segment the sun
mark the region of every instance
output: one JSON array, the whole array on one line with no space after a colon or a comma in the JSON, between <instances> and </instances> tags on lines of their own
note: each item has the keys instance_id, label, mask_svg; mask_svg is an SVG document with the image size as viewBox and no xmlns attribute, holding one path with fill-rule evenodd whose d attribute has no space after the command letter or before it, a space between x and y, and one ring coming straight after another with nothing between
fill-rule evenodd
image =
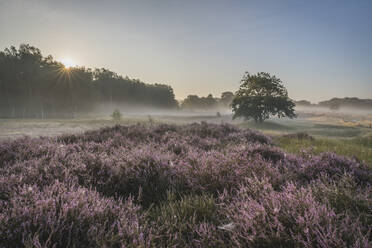
<instances>
[{"instance_id":1,"label":"sun","mask_svg":"<svg viewBox=\"0 0 372 248\"><path fill-rule=\"evenodd\" d=\"M62 60L61 58L61 63L63 64L66 69L68 69L72 67L75 67L76 65L76 64L72 59L68 58L63 58Z\"/></svg>"}]
</instances>

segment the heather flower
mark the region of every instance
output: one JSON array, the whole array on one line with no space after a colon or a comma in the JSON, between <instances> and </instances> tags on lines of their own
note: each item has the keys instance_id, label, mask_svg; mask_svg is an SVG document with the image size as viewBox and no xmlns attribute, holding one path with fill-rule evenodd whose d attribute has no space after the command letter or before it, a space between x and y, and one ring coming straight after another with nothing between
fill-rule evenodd
<instances>
[{"instance_id":1,"label":"heather flower","mask_svg":"<svg viewBox=\"0 0 372 248\"><path fill-rule=\"evenodd\" d=\"M279 192L272 189L269 184L268 180L261 181L256 179L242 186L238 193L233 197L232 201L228 201L223 204L222 213L226 213L229 222L234 224L234 232L228 231L227 234L236 247L288 247L370 247L372 243L369 239L369 234L371 230L366 231L361 223L357 220L353 220L347 214L337 215L329 205L320 203L316 200L311 189L305 188L298 188L293 184L290 183ZM260 195L256 194L256 187L265 188ZM220 200L224 201L226 196L222 195Z\"/></svg>"},{"instance_id":2,"label":"heather flower","mask_svg":"<svg viewBox=\"0 0 372 248\"><path fill-rule=\"evenodd\" d=\"M101 197L98 193L85 188L78 187L73 185L67 186L58 181L41 191L36 187L28 186L19 189L19 193L13 196L2 208L0 216L0 231L1 235L0 242L1 247L41 246L46 247L83 247L124 245L134 247L144 247L149 244L151 235L146 227L144 215L140 213L140 208L132 203L131 199L115 201L111 199Z\"/></svg>"},{"instance_id":3,"label":"heather flower","mask_svg":"<svg viewBox=\"0 0 372 248\"><path fill-rule=\"evenodd\" d=\"M195 123L181 126L164 124L121 126L108 127L82 134L64 135L53 138L24 138L0 142L0 247L173 247L318 247L370 247L372 238L371 229L372 203L371 196L372 172L367 166L359 161L329 153L314 155L307 153L299 155L288 154L273 145L271 138L253 130L243 130L228 124Z\"/></svg>"}]
</instances>

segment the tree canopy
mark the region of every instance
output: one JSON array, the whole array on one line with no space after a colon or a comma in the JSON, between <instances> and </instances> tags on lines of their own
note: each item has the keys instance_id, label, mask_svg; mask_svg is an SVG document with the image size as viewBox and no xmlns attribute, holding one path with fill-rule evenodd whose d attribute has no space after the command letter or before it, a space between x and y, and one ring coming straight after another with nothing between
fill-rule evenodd
<instances>
[{"instance_id":1,"label":"tree canopy","mask_svg":"<svg viewBox=\"0 0 372 248\"><path fill-rule=\"evenodd\" d=\"M65 68L63 64L54 60L52 56L44 57L39 49L23 43L18 49L13 46L0 52L0 118L37 118L70 117L92 110L95 106L103 104L109 106L121 104L132 104L164 108L174 108L178 106L173 90L170 86L162 84L146 84L140 81L121 76L107 69L93 69L82 67Z\"/></svg>"},{"instance_id":2,"label":"tree canopy","mask_svg":"<svg viewBox=\"0 0 372 248\"><path fill-rule=\"evenodd\" d=\"M296 116L294 112L294 102L288 98L288 94L280 79L265 72L261 72L256 74L251 74L246 72L241 81L240 89L236 92L235 97L232 103L233 118L242 117L246 119L252 119L260 123L271 116L294 118Z\"/></svg>"}]
</instances>

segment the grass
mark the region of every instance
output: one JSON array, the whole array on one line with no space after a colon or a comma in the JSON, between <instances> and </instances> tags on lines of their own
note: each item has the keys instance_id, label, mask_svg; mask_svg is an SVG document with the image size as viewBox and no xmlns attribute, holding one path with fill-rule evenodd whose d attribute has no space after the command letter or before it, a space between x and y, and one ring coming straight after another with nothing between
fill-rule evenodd
<instances>
[{"instance_id":1,"label":"grass","mask_svg":"<svg viewBox=\"0 0 372 248\"><path fill-rule=\"evenodd\" d=\"M335 152L336 154L343 155L349 157L355 157L360 160L366 162L372 169L372 137L360 137L349 139L340 138L338 139L320 138L316 138L312 140L308 139L301 139L291 138L280 136L282 137L276 137L275 140L278 146L290 153L299 154L306 150L313 154L318 154L324 152Z\"/></svg>"},{"instance_id":2,"label":"grass","mask_svg":"<svg viewBox=\"0 0 372 248\"><path fill-rule=\"evenodd\" d=\"M339 124L340 123L317 122L306 119L300 119L290 120L286 119L282 120L275 119L273 120L269 120L262 123L256 123L252 121L248 121L240 123L237 125L243 128L247 128L256 129L266 134L275 136L280 135L301 132L305 132L313 136L318 137L341 138L350 138L357 137L365 135L365 133L372 132L371 128L367 128L360 126L351 126Z\"/></svg>"},{"instance_id":3,"label":"grass","mask_svg":"<svg viewBox=\"0 0 372 248\"><path fill-rule=\"evenodd\" d=\"M345 125L333 122L317 122L306 119L298 119L296 120L271 120L260 123L255 123L252 121L246 121L237 125L243 128L249 128L258 130L268 135L272 135L278 146L289 153L298 154L302 153L305 150L313 154L319 154L325 152L333 152L337 154L353 158L353 157L365 162L372 168L372 129L362 126L353 126ZM295 137L287 137L284 135L299 133L301 132L307 133L315 138L313 139L299 139Z\"/></svg>"}]
</instances>

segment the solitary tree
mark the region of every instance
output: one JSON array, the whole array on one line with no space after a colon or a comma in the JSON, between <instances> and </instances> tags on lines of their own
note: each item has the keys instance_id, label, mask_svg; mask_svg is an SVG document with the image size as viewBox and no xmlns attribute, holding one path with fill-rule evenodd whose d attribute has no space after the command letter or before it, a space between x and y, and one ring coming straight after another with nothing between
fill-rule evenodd
<instances>
[{"instance_id":1,"label":"solitary tree","mask_svg":"<svg viewBox=\"0 0 372 248\"><path fill-rule=\"evenodd\" d=\"M115 109L112 114L111 117L112 117L114 121L120 121L122 117L122 116L121 112L117 109Z\"/></svg>"},{"instance_id":2,"label":"solitary tree","mask_svg":"<svg viewBox=\"0 0 372 248\"><path fill-rule=\"evenodd\" d=\"M295 103L288 98L288 94L280 79L265 72L261 72L257 74L250 74L247 71L241 80L241 84L232 103L233 118L242 117L247 120L252 119L256 122L262 122L271 116L286 117L292 118L296 117L294 110Z\"/></svg>"}]
</instances>

